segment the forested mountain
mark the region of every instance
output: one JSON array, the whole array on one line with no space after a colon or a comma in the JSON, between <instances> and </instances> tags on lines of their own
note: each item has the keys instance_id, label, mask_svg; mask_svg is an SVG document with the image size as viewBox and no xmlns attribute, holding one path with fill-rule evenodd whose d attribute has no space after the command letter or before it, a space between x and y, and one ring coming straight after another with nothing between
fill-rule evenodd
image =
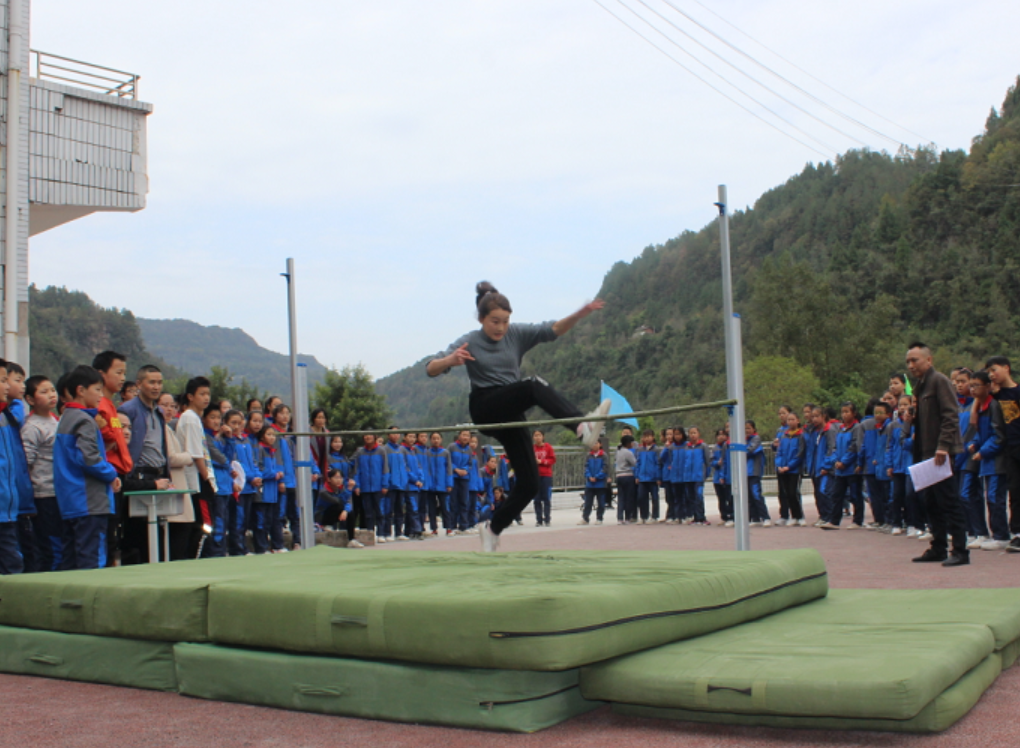
<instances>
[{"instance_id":1,"label":"forested mountain","mask_svg":"<svg viewBox=\"0 0 1020 748\"><path fill-rule=\"evenodd\" d=\"M264 349L247 333L241 329L216 326L206 326L184 319L162 320L138 318L137 322L144 340L149 349L173 365L187 372L207 373L214 367L226 367L235 378L241 379L271 394L285 395L290 392L290 356ZM326 368L312 356L300 355L298 361L306 363L309 388L324 379Z\"/></svg>"},{"instance_id":2,"label":"forested mountain","mask_svg":"<svg viewBox=\"0 0 1020 748\"><path fill-rule=\"evenodd\" d=\"M96 353L110 348L127 355L129 372L146 363L156 363L172 376L179 374L151 352L147 350L136 320L130 311L123 309L106 309L93 302L85 293L52 286L41 290L33 285L29 287L29 314L31 374L44 374L54 379L82 363L91 364Z\"/></svg>"},{"instance_id":3,"label":"forested mountain","mask_svg":"<svg viewBox=\"0 0 1020 748\"><path fill-rule=\"evenodd\" d=\"M771 428L775 406L784 401L862 399L882 391L889 372L901 367L907 341L920 337L936 349L936 365L974 364L991 354L1015 353L1020 312L1020 88L1011 87L1000 110L993 110L969 151L902 150L898 155L852 150L831 163L807 165L801 173L761 196L750 210L734 212L730 223L736 309L742 315L749 414ZM566 338L532 351L526 363L585 408L597 399L600 378L624 393L638 409L722 398L725 390L718 227L714 221L698 232L688 231L662 245L648 247L632 262L618 262L607 274L598 296L608 301L606 310L585 320ZM400 421L466 420L466 380L461 376L427 380L422 366L416 365L378 381ZM699 417L713 427L723 417Z\"/></svg>"}]
</instances>

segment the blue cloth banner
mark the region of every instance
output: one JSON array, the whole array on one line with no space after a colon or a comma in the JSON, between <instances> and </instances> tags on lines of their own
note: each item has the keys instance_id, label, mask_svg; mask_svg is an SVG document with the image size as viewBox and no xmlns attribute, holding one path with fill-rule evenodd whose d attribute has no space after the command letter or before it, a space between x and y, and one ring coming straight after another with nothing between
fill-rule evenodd
<instances>
[{"instance_id":1,"label":"blue cloth banner","mask_svg":"<svg viewBox=\"0 0 1020 748\"><path fill-rule=\"evenodd\" d=\"M634 412L627 399L603 381L601 384L601 392L600 401L607 399L611 400L610 414L619 413L625 413ZM636 418L616 419L630 426L634 429L636 434L639 427Z\"/></svg>"}]
</instances>

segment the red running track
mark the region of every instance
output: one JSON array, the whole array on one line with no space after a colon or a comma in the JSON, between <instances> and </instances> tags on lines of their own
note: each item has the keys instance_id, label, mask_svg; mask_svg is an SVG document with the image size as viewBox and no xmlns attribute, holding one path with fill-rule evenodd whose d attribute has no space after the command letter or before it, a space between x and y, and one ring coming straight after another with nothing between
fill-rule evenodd
<instances>
[{"instance_id":1,"label":"red running track","mask_svg":"<svg viewBox=\"0 0 1020 748\"><path fill-rule=\"evenodd\" d=\"M1018 748L1020 744L1020 665L1004 672L967 717L945 732L931 737L888 733L815 731L720 726L616 716L606 707L533 735L504 734L333 717L193 699L173 694L0 674L0 746L27 748L108 748L115 745L235 748L371 746L470 748L481 746L524 748L625 748L671 746L690 748L749 748L759 746L861 746L947 748ZM1020 554L974 551L972 566L949 569L909 562L926 547L915 540L861 530L824 533L812 528L754 528L751 547L758 549L817 547L826 559L832 587L903 588L1002 587L1020 584ZM554 512L553 520L563 527L506 532L502 550L586 549L627 550L658 549L733 549L733 532L721 527L646 525L573 527L576 516L568 512ZM386 553L419 550L451 552L478 550L478 537L471 536L414 543L397 543L357 552Z\"/></svg>"}]
</instances>

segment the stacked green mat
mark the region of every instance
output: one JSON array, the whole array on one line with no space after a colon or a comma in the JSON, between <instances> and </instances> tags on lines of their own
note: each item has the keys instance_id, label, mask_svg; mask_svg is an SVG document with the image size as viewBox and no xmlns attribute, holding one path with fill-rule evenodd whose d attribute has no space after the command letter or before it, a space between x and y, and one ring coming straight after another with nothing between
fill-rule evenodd
<instances>
[{"instance_id":1,"label":"stacked green mat","mask_svg":"<svg viewBox=\"0 0 1020 748\"><path fill-rule=\"evenodd\" d=\"M359 553L319 546L297 553L0 578L0 671L174 691L190 696L338 715L525 732L539 730L609 702L622 713L736 723L923 731L940 730L963 715L1020 649L1020 590L828 591L824 563L814 550L747 552L554 552L507 554Z\"/></svg>"},{"instance_id":2,"label":"stacked green mat","mask_svg":"<svg viewBox=\"0 0 1020 748\"><path fill-rule=\"evenodd\" d=\"M946 729L970 710L1003 669L1016 662L1020 638L1020 589L957 590L831 590L827 597L753 622L587 667L581 674L583 696L614 702L614 710L629 715L760 726L887 730L903 732L936 732Z\"/></svg>"},{"instance_id":3,"label":"stacked green mat","mask_svg":"<svg viewBox=\"0 0 1020 748\"><path fill-rule=\"evenodd\" d=\"M593 553L565 552L506 554L357 553L322 547L298 553L3 578L0 582L0 639L8 635L21 656L6 657L3 670L175 690L188 695L344 715L520 731L538 730L600 705L580 696L578 667L747 621L826 595L827 581L823 562L815 551L776 551L747 554L702 552ZM118 656L125 642L147 654L151 671ZM169 643L173 645L174 678L155 668ZM70 654L83 638L89 641L77 662ZM147 674L132 684L133 673ZM43 666L45 658L62 665Z\"/></svg>"}]
</instances>

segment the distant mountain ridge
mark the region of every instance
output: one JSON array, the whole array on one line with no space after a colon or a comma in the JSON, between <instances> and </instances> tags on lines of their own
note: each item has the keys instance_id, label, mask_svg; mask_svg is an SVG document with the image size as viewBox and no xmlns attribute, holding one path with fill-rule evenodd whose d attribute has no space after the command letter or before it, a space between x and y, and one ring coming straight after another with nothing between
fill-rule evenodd
<instances>
[{"instance_id":1,"label":"distant mountain ridge","mask_svg":"<svg viewBox=\"0 0 1020 748\"><path fill-rule=\"evenodd\" d=\"M204 326L189 320L179 319L152 319L136 318L146 348L178 369L191 373L208 373L213 366L226 367L237 381L244 379L263 390L286 397L290 390L290 356L271 351L260 346L253 337L241 329L216 326ZM327 368L311 355L299 355L299 362L307 364L309 386L322 381Z\"/></svg>"}]
</instances>

